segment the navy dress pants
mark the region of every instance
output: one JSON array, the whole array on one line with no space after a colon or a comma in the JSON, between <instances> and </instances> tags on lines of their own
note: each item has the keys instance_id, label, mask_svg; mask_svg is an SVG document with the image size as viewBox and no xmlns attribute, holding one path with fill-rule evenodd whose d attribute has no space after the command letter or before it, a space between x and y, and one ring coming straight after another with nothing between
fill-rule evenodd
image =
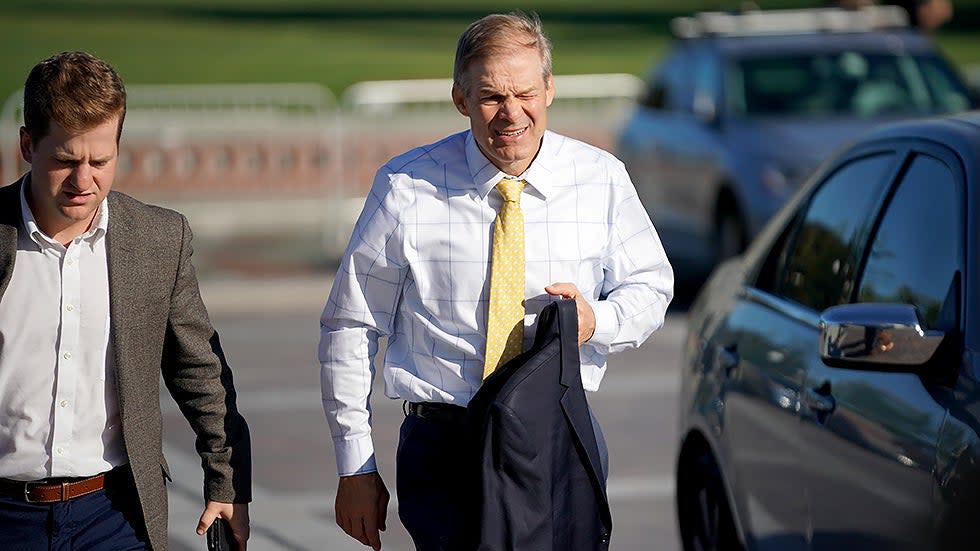
<instances>
[{"instance_id":1,"label":"navy dress pants","mask_svg":"<svg viewBox=\"0 0 980 551\"><path fill-rule=\"evenodd\" d=\"M479 528L467 524L467 506L474 504L473 492L479 490L469 485L473 474L470 470L474 458L468 455L467 445L471 437L465 424L407 415L401 426L396 462L396 484L399 518L413 540L418 551L464 551L476 548L475 534L466 532ZM592 423L600 453L602 476L608 477L608 449L596 416L592 414Z\"/></svg>"},{"instance_id":2,"label":"navy dress pants","mask_svg":"<svg viewBox=\"0 0 980 551\"><path fill-rule=\"evenodd\" d=\"M465 459L467 438L464 424L428 419L409 415L405 417L401 429L396 461L396 484L399 518L414 541L418 551L459 551L464 548L463 540L464 506L467 500L465 478Z\"/></svg>"},{"instance_id":3,"label":"navy dress pants","mask_svg":"<svg viewBox=\"0 0 980 551\"><path fill-rule=\"evenodd\" d=\"M93 493L66 501L47 504L29 503L20 498L0 497L0 550L9 551L131 551L148 549L148 540L145 532L141 509L130 477L130 483L113 484Z\"/></svg>"}]
</instances>

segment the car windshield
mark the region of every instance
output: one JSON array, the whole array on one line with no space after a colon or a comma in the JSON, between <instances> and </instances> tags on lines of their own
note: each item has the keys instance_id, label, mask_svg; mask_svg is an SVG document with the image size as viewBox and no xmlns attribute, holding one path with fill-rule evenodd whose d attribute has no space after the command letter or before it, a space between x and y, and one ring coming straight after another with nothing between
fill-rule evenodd
<instances>
[{"instance_id":1,"label":"car windshield","mask_svg":"<svg viewBox=\"0 0 980 551\"><path fill-rule=\"evenodd\" d=\"M929 55L868 54L855 51L759 57L734 60L727 69L728 106L733 115L749 117L806 117L839 116L863 118L894 115L947 113L969 109L969 93L942 59Z\"/></svg>"}]
</instances>

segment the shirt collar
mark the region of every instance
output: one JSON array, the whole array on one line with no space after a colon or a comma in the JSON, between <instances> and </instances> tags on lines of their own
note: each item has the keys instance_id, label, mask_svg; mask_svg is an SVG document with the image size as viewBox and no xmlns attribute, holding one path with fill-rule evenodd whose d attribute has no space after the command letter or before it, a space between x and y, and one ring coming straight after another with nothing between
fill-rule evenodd
<instances>
[{"instance_id":1,"label":"shirt collar","mask_svg":"<svg viewBox=\"0 0 980 551\"><path fill-rule=\"evenodd\" d=\"M26 194L30 183L30 171L24 175L21 181L21 187L20 202L23 226L32 240L41 247L56 242L44 233L37 224L26 198ZM97 241L104 236L107 230L109 214L108 197L105 197L101 203L90 230L79 236L90 243L93 247Z\"/></svg>"},{"instance_id":2,"label":"shirt collar","mask_svg":"<svg viewBox=\"0 0 980 551\"><path fill-rule=\"evenodd\" d=\"M556 173L557 147L560 138L550 131L546 131L543 137L541 147L535 159L525 172L517 178L526 181L529 187L536 191L541 197L546 199L553 186L553 181ZM465 152L467 164L474 184L480 196L485 198L500 180L510 176L501 171L489 161L479 148L471 131L466 134L465 145Z\"/></svg>"}]
</instances>

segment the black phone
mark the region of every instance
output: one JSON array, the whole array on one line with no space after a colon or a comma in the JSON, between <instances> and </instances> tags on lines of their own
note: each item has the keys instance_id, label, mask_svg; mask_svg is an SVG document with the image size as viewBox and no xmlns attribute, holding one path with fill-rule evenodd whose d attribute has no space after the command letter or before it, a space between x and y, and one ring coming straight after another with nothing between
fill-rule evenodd
<instances>
[{"instance_id":1,"label":"black phone","mask_svg":"<svg viewBox=\"0 0 980 551\"><path fill-rule=\"evenodd\" d=\"M233 551L237 549L237 545L232 534L231 527L225 519L221 518L217 518L207 530L206 536L208 551Z\"/></svg>"}]
</instances>

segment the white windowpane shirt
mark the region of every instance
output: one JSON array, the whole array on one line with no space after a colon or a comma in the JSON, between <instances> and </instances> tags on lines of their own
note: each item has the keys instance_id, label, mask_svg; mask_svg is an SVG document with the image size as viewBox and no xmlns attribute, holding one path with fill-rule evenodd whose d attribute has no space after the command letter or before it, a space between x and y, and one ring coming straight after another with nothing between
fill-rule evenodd
<instances>
[{"instance_id":1,"label":"white windowpane shirt","mask_svg":"<svg viewBox=\"0 0 980 551\"><path fill-rule=\"evenodd\" d=\"M319 354L324 409L333 438L340 475L376 470L371 434L369 401L379 336L388 336L383 372L386 396L416 402L445 402L465 406L481 385L485 350L492 228L503 198L493 188L505 175L484 157L468 130L396 157L379 170L355 228L322 315ZM596 391L604 374L607 354L638 346L663 323L666 308L673 295L673 273L660 241L622 163L607 152L559 134L546 131L539 154L521 178L527 182L520 201L525 220L526 257L525 348L532 338L534 318L552 298L543 289L556 282L574 282L595 310L596 329L592 339L580 348L584 389Z\"/></svg>"}]
</instances>

